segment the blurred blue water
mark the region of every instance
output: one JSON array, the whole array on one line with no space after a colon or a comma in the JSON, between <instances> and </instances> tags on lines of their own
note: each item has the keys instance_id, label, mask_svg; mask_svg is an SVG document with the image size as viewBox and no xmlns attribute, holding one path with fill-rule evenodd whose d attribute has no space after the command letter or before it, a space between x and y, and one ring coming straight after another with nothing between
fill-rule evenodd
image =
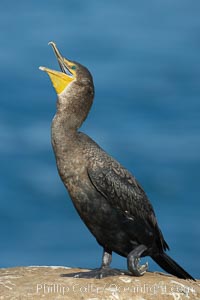
<instances>
[{"instance_id":1,"label":"blurred blue water","mask_svg":"<svg viewBox=\"0 0 200 300\"><path fill-rule=\"evenodd\" d=\"M53 39L65 55L86 65L92 71L96 88L96 97L91 113L82 128L105 149L133 172L146 191L156 211L160 226L171 248L171 255L195 276L199 278L199 253L200 249L199 236L199 220L200 114L200 34L199 1L173 0L141 2L132 1L120 2L103 0L99 2L90 0L34 2L27 1L13 2L12 7L8 1L2 0L0 15L0 64L1 68L0 77L1 94L0 103L0 156L1 164L0 183L0 234L1 238L0 257L0 266L31 265L59 265L89 267L95 267L100 264L101 250L94 239L79 219L58 176L50 141L50 124L55 111L56 95L47 77L37 67L43 65L58 69L52 50L46 44ZM125 267L125 260L116 255L113 264L117 267ZM151 270L159 270L155 264L150 263Z\"/></svg>"}]
</instances>

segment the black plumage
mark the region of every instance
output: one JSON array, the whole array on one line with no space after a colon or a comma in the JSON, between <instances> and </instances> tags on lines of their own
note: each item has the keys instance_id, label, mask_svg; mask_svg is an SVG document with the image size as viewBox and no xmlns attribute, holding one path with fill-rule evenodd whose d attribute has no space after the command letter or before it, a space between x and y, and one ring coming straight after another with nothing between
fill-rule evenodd
<instances>
[{"instance_id":1,"label":"black plumage","mask_svg":"<svg viewBox=\"0 0 200 300\"><path fill-rule=\"evenodd\" d=\"M78 63L70 61L62 57L55 44L51 42L53 48L61 68L62 72L56 72L49 69L41 68L51 75L51 79L58 95L57 107L57 111L52 123L52 143L59 173L81 218L103 248L104 252L101 268L87 273L79 274L79 277L101 277L116 274L120 274L120 271L109 269L110 264L113 251L127 258L127 263L130 274L140 276L144 274L147 269L147 264L143 265L139 265L139 258L147 255L152 257L163 269L172 274L181 278L188 279L194 279L164 252L169 248L158 226L154 210L144 191L133 175L103 150L90 138L86 135L78 131L78 129L86 118L92 104L94 95L94 89L92 77L89 71L84 67ZM65 74L67 70L70 74Z\"/></svg>"}]
</instances>

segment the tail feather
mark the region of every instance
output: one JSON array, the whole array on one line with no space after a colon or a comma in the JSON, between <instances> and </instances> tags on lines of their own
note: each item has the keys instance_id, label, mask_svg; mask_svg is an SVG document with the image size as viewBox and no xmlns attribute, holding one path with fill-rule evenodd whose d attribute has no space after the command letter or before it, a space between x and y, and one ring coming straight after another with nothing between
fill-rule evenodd
<instances>
[{"instance_id":1,"label":"tail feather","mask_svg":"<svg viewBox=\"0 0 200 300\"><path fill-rule=\"evenodd\" d=\"M151 257L153 258L152 259L162 268L167 272L179 278L185 279L189 279L196 280L179 265L171 258L165 253L164 252Z\"/></svg>"}]
</instances>

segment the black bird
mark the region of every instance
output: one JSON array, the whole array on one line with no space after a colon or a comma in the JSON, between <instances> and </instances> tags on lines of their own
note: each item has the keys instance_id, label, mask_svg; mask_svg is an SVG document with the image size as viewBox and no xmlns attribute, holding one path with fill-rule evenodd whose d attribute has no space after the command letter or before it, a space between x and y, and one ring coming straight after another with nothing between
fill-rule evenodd
<instances>
[{"instance_id":1,"label":"black bird","mask_svg":"<svg viewBox=\"0 0 200 300\"><path fill-rule=\"evenodd\" d=\"M86 273L82 272L78 277L93 277L100 278L112 275L121 274L119 270L109 268L112 257L112 251L127 258L127 264L130 275L141 276L146 272L148 264L142 265L139 264L140 257L149 256L166 271L180 278L189 279L194 278L189 274L164 252L169 248L158 225L154 210L144 191L133 175L118 162L110 156L89 137L78 130L87 117L93 101L94 95L94 89L93 80L91 75L87 68L76 62L66 59L62 56L53 42L50 42L56 56L62 72L55 71L41 66L40 69L47 72L50 77L58 97L57 102L57 111L52 123L52 144L55 154L58 171L63 182L69 193L75 207L81 218L104 250L103 255L101 268L90 271Z\"/></svg>"}]
</instances>

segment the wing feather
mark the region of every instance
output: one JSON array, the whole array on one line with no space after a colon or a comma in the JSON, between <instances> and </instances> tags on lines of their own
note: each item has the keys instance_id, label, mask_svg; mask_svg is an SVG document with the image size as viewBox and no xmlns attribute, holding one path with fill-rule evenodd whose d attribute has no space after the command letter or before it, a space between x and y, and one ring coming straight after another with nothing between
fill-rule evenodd
<instances>
[{"instance_id":1,"label":"wing feather","mask_svg":"<svg viewBox=\"0 0 200 300\"><path fill-rule=\"evenodd\" d=\"M141 230L146 231L148 235L153 235L157 236L157 243L161 248L165 249L168 247L157 224L156 217L153 208L144 191L133 175L126 169L122 166L115 160L103 151L97 156L101 158L95 161L95 163L93 159L89 164L88 169L88 175L92 183L95 187L107 200L113 208L120 210L128 221L130 220L135 221L135 228L139 228L141 226Z\"/></svg>"}]
</instances>

